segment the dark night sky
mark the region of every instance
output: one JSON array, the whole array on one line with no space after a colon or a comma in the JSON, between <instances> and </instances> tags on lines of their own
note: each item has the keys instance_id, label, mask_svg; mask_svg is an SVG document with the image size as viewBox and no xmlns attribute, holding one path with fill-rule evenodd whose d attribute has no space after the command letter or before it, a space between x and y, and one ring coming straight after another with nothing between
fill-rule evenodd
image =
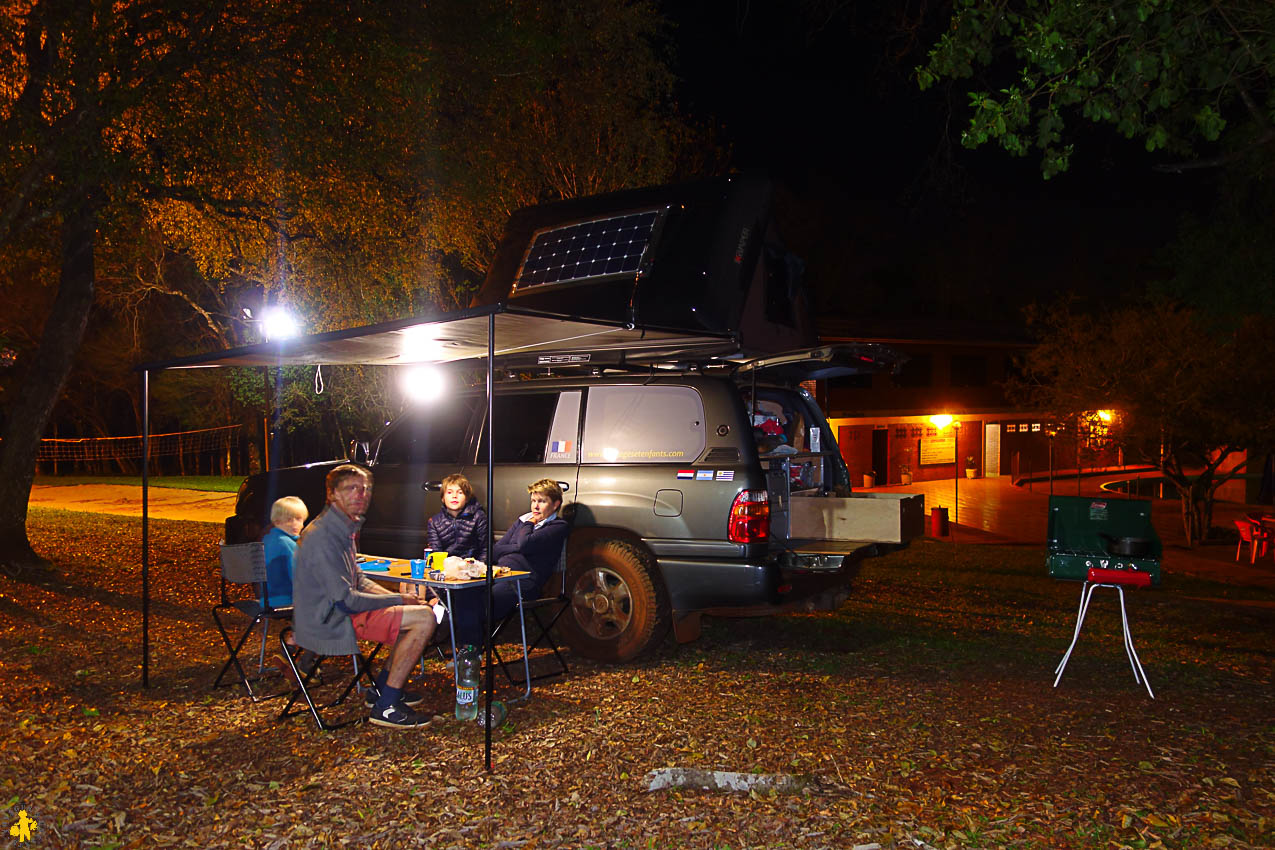
<instances>
[{"instance_id":1,"label":"dark night sky","mask_svg":"<svg viewBox=\"0 0 1275 850\"><path fill-rule=\"evenodd\" d=\"M701 121L715 122L732 148L734 167L767 171L780 182L784 237L809 263L808 278L822 305L852 315L1013 316L1022 303L1066 289L1095 295L1133 289L1156 269L1162 245L1181 212L1208 192L1201 179L1156 173L1136 145L1099 129L1082 138L1070 173L1043 182L1035 158L1014 159L994 148L968 152L955 140L964 121L962 91L949 95L959 110L949 118L945 90L919 91L909 76L931 39L924 30L914 37L901 32L892 19L898 4L847 3L836 18L821 27L800 16L791 0L711 0L692 4L667 4L675 23L681 106Z\"/></svg>"}]
</instances>

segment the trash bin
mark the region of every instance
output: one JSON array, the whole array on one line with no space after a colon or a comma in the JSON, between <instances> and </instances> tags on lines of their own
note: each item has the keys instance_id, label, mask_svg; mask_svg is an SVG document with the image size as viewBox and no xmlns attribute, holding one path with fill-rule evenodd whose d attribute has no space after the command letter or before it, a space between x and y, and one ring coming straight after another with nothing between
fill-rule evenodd
<instances>
[{"instance_id":1,"label":"trash bin","mask_svg":"<svg viewBox=\"0 0 1275 850\"><path fill-rule=\"evenodd\" d=\"M949 535L949 528L948 509L945 507L933 507L931 511L930 532L930 536L935 537L942 537Z\"/></svg>"},{"instance_id":2,"label":"trash bin","mask_svg":"<svg viewBox=\"0 0 1275 850\"><path fill-rule=\"evenodd\" d=\"M875 485L875 473L863 473L863 488L873 488Z\"/></svg>"}]
</instances>

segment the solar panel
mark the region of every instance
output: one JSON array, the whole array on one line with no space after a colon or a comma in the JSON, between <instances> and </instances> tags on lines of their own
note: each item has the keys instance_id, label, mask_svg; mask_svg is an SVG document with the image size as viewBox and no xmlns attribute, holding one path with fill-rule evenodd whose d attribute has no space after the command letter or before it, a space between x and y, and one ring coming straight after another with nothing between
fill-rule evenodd
<instances>
[{"instance_id":1,"label":"solar panel","mask_svg":"<svg viewBox=\"0 0 1275 850\"><path fill-rule=\"evenodd\" d=\"M547 285L568 283L617 275L637 274L650 243L661 211L651 210L578 223L541 231L534 235L514 282L514 291Z\"/></svg>"}]
</instances>

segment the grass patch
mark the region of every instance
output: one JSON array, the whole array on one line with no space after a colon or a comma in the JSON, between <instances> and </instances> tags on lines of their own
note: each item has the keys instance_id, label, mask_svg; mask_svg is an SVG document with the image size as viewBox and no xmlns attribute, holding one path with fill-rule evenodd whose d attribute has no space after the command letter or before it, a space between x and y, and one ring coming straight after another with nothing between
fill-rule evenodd
<instances>
[{"instance_id":1,"label":"grass patch","mask_svg":"<svg viewBox=\"0 0 1275 850\"><path fill-rule=\"evenodd\" d=\"M237 492L245 476L210 476L193 475L189 476L153 476L148 481L149 486L178 489L185 489L212 492ZM105 485L121 485L141 487L141 476L108 475L50 476L41 475L36 477L34 483L43 486L69 486L90 484Z\"/></svg>"}]
</instances>

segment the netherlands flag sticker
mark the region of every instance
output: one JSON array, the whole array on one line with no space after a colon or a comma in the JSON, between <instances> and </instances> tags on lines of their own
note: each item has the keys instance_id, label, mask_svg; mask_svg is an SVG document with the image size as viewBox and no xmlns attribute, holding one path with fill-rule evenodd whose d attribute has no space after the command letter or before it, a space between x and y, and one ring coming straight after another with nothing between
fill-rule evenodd
<instances>
[{"instance_id":1,"label":"netherlands flag sticker","mask_svg":"<svg viewBox=\"0 0 1275 850\"><path fill-rule=\"evenodd\" d=\"M677 479L694 479L694 470L688 469L677 470Z\"/></svg>"}]
</instances>

